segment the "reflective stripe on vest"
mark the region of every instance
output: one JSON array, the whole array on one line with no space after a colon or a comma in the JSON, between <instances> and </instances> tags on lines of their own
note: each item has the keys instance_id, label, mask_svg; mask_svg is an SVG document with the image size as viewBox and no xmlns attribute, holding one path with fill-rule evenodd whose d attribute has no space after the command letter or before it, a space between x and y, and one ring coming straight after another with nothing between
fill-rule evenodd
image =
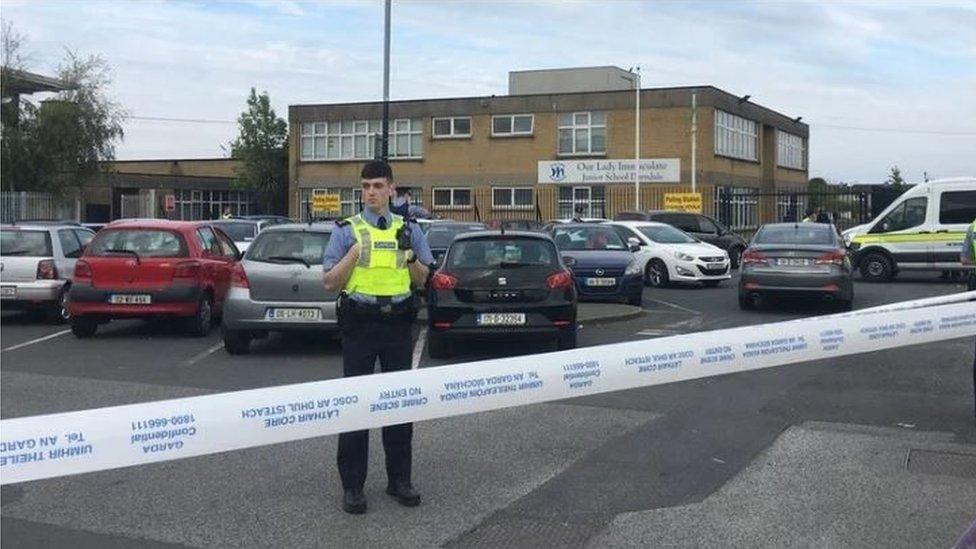
<instances>
[{"instance_id":1,"label":"reflective stripe on vest","mask_svg":"<svg viewBox=\"0 0 976 549\"><path fill-rule=\"evenodd\" d=\"M355 292L372 296L395 296L410 293L410 277L406 262L406 252L398 247L396 236L397 230L404 225L401 216L392 215L392 222L387 229L381 230L367 223L359 214L348 219L354 236L361 247L360 257L345 287L345 291L349 293Z\"/></svg>"}]
</instances>

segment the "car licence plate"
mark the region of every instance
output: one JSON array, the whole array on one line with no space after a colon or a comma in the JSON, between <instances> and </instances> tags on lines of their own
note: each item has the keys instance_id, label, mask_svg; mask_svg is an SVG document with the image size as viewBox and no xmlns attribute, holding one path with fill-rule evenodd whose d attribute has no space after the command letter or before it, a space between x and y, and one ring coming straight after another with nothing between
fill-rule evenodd
<instances>
[{"instance_id":1,"label":"car licence plate","mask_svg":"<svg viewBox=\"0 0 976 549\"><path fill-rule=\"evenodd\" d=\"M777 258L777 265L782 266L807 266L811 265L811 260L803 258Z\"/></svg>"},{"instance_id":2,"label":"car licence plate","mask_svg":"<svg viewBox=\"0 0 976 549\"><path fill-rule=\"evenodd\" d=\"M722 269L726 266L725 265L721 263L707 263L706 268L710 270L715 270Z\"/></svg>"},{"instance_id":3,"label":"car licence plate","mask_svg":"<svg viewBox=\"0 0 976 549\"><path fill-rule=\"evenodd\" d=\"M317 308L269 308L267 311L267 319L273 321L317 321L321 319L321 310Z\"/></svg>"},{"instance_id":4,"label":"car licence plate","mask_svg":"<svg viewBox=\"0 0 976 549\"><path fill-rule=\"evenodd\" d=\"M9 298L16 297L16 287L12 286L4 286L0 288L0 297Z\"/></svg>"},{"instance_id":5,"label":"car licence plate","mask_svg":"<svg viewBox=\"0 0 976 549\"><path fill-rule=\"evenodd\" d=\"M586 278L586 286L601 287L614 286L616 282L615 278Z\"/></svg>"},{"instance_id":6,"label":"car licence plate","mask_svg":"<svg viewBox=\"0 0 976 549\"><path fill-rule=\"evenodd\" d=\"M144 294L115 294L110 296L109 302L113 304L151 304L151 296Z\"/></svg>"},{"instance_id":7,"label":"car licence plate","mask_svg":"<svg viewBox=\"0 0 976 549\"><path fill-rule=\"evenodd\" d=\"M477 318L478 325L483 326L499 326L524 325L526 320L525 313L480 313Z\"/></svg>"}]
</instances>

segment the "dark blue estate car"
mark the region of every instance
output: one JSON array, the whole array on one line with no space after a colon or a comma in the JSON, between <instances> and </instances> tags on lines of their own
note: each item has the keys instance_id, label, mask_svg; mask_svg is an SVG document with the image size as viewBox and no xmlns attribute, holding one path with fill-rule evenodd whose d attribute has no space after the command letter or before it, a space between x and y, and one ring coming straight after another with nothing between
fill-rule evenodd
<instances>
[{"instance_id":1,"label":"dark blue estate car","mask_svg":"<svg viewBox=\"0 0 976 549\"><path fill-rule=\"evenodd\" d=\"M565 263L573 272L579 300L602 301L624 301L631 305L640 306L643 289L642 267L636 259L633 252L612 227L598 224L580 223L555 224L549 229Z\"/></svg>"}]
</instances>

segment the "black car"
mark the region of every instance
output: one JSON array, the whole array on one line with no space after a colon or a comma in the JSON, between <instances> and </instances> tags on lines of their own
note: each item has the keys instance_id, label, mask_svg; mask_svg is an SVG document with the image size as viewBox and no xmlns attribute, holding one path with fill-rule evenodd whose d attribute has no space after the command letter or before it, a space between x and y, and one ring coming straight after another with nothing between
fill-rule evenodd
<instances>
[{"instance_id":1,"label":"black car","mask_svg":"<svg viewBox=\"0 0 976 549\"><path fill-rule=\"evenodd\" d=\"M426 233L427 241L435 261L439 264L455 237L461 234L477 231L482 231L486 229L485 224L478 222L467 222L450 221L431 224Z\"/></svg>"},{"instance_id":2,"label":"black car","mask_svg":"<svg viewBox=\"0 0 976 549\"><path fill-rule=\"evenodd\" d=\"M576 347L577 331L577 294L571 273L563 263L554 242L547 234L524 231L485 231L458 236L451 245L438 269L431 276L428 293L428 353L433 359L451 354L455 343L464 338L483 340L534 339L544 336L555 338L559 349L570 349Z\"/></svg>"},{"instance_id":3,"label":"black car","mask_svg":"<svg viewBox=\"0 0 976 549\"><path fill-rule=\"evenodd\" d=\"M730 230L727 226L707 215L683 212L658 210L644 212L630 211L621 212L614 216L614 221L652 221L665 223L673 226L709 244L719 247L727 252L733 269L738 268L741 254L748 244L744 239Z\"/></svg>"},{"instance_id":4,"label":"black car","mask_svg":"<svg viewBox=\"0 0 976 549\"><path fill-rule=\"evenodd\" d=\"M769 295L797 294L831 302L842 310L851 310L853 297L852 264L843 241L833 225L817 223L775 223L762 226L754 236L750 245L742 255L742 266L739 284L739 306L744 310L753 309L760 298Z\"/></svg>"}]
</instances>

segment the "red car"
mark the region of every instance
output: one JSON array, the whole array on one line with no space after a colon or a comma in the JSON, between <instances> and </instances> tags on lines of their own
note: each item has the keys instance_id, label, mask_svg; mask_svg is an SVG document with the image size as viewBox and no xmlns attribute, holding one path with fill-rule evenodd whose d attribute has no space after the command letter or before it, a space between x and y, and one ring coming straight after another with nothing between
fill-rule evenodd
<instances>
[{"instance_id":1,"label":"red car","mask_svg":"<svg viewBox=\"0 0 976 549\"><path fill-rule=\"evenodd\" d=\"M74 280L69 297L72 332L79 338L93 337L99 325L116 318L178 317L183 319L187 332L197 337L209 333L214 316L219 316L230 284L231 272L241 255L229 237L206 221L187 222L163 220L132 220L114 222L99 231L75 265Z\"/></svg>"}]
</instances>

